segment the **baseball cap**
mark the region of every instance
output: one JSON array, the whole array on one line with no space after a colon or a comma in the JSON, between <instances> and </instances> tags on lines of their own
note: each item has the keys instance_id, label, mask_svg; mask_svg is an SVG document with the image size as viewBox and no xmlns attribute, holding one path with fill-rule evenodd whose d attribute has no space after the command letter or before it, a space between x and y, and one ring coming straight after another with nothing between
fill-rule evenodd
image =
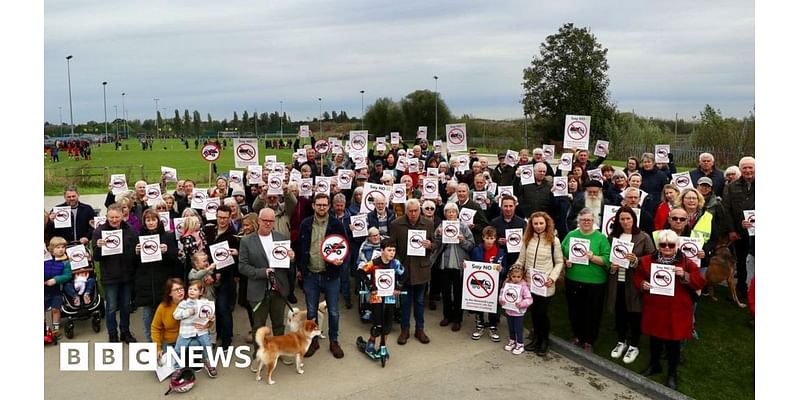
<instances>
[{"instance_id":1,"label":"baseball cap","mask_svg":"<svg viewBox=\"0 0 800 400\"><path fill-rule=\"evenodd\" d=\"M702 177L698 179L698 185L700 185L705 184L713 187L713 181L708 177Z\"/></svg>"}]
</instances>

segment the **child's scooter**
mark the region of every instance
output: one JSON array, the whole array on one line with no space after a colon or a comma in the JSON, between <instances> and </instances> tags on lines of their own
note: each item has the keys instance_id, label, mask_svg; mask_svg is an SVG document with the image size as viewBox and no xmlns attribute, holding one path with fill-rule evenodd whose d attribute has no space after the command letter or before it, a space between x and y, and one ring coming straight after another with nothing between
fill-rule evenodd
<instances>
[{"instance_id":1,"label":"child's scooter","mask_svg":"<svg viewBox=\"0 0 800 400\"><path fill-rule=\"evenodd\" d=\"M385 367L386 360L390 357L386 345L386 336L383 329L382 321L379 321L379 323L371 328L371 336L376 337L380 334L380 347L375 347L372 351L368 351L368 342L361 336L357 337L356 344L358 349L366 354L370 358L373 360L380 360L382 367ZM387 296L382 298L381 305L381 315L385 317L385 304L396 304L396 296ZM370 292L361 290L358 294L369 296ZM408 292L402 291L401 294L405 294Z\"/></svg>"}]
</instances>

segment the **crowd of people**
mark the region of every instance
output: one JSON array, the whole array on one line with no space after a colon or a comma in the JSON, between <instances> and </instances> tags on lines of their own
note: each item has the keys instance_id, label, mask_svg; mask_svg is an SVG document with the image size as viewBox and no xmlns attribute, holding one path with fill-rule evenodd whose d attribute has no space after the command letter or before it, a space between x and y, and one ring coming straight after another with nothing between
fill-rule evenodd
<instances>
[{"instance_id":1,"label":"crowd of people","mask_svg":"<svg viewBox=\"0 0 800 400\"><path fill-rule=\"evenodd\" d=\"M45 309L59 310L60 289L74 284L63 249L67 245L88 246L106 303L106 325L110 342L136 342L128 320L132 308L142 309L144 340L157 343L161 352L168 346L184 346L192 339L225 347L232 346L233 332L247 332L247 343L253 343L255 331L270 319L274 335L283 335L286 306L297 302L297 289L303 291L308 319L316 319L320 300L327 301L329 348L336 359L344 356L339 340L340 311L359 305L357 315L388 333L392 325L385 309L365 300L358 290L375 291L375 270L391 267L397 275L399 333L396 342L403 346L412 338L411 318L414 314L414 339L427 345L426 314L453 331L461 330L467 313L473 321L471 339L479 340L486 335L513 354L548 354L550 333L549 304L557 289L565 292L574 345L593 353L604 305L614 314L618 342L610 356L629 364L638 357L641 333L650 336L651 360L645 374L660 373L661 351L667 351L669 387L676 387L680 342L695 336L694 311L706 282L703 275L721 237L728 238L736 255L739 299L748 299L746 259L754 256L753 224L743 213L755 209L755 158L745 157L724 172L716 167L712 154L700 154L689 188L679 189L672 177L673 163L656 163L652 152L629 158L624 170L602 165L604 158L589 161L589 151L576 149L569 171L553 170L541 148L519 150L516 163L506 164L506 152L498 153L495 167L470 148L467 161L432 149L424 138L411 145L385 142L370 149L361 166L344 152L319 154L312 144L299 148L285 172L280 194L268 188L270 168L264 167L261 179L246 178L239 184L223 174L204 195L221 200L215 214L195 203L196 182L180 179L174 192L168 194L166 176L161 179L163 197L147 202L144 180L136 183L134 192L107 195L105 220L95 224L95 210L80 201L77 187L66 188L63 205L71 208L70 228L55 228L55 212L45 212L45 243L52 253L45 263ZM514 312L499 308L489 314L462 310L462 282L466 260L496 264L501 281L526 288ZM676 280L673 296L651 294L651 268L671 266ZM161 261L142 262L138 236L158 235ZM289 268L275 268L271 251L282 241L290 241ZM364 184L401 185L402 202L377 192L365 193ZM321 245L331 237L344 237L348 250L346 257L332 257ZM110 255L103 251L109 230L122 230L123 252ZM690 258L680 250L680 237L699 239L701 249ZM184 301L212 303L213 313L200 319ZM250 325L234 327L232 314L237 303L247 311ZM234 264L218 266L213 251L222 242ZM588 243L584 260L573 259L570 246L577 241ZM303 188L305 178L332 177L328 185L315 185L311 193ZM633 244L616 259L611 254L614 239ZM532 275L543 276L544 294L531 294ZM443 228L457 226L457 243L443 241ZM356 217L366 213L366 236L357 236ZM553 178L567 177L566 195L557 192ZM434 176L438 185L435 195L425 194L424 185ZM616 206L608 231L602 226L608 206ZM528 314L533 327L524 344L522 324ZM515 246L510 246L507 230L523 230ZM344 169L353 185L348 188L336 178ZM305 357L313 356L320 346L316 337ZM501 316L506 315L508 331L500 331ZM213 365L206 365L209 376L217 376ZM422 239L409 237L423 231ZM381 334L373 329L370 340Z\"/></svg>"}]
</instances>

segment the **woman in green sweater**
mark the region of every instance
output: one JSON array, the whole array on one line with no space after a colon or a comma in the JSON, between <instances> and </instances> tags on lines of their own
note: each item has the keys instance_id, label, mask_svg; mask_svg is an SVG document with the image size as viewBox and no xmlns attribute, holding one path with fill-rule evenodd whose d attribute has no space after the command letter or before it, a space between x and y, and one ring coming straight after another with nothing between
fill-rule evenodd
<instances>
[{"instance_id":1,"label":"woman in green sweater","mask_svg":"<svg viewBox=\"0 0 800 400\"><path fill-rule=\"evenodd\" d=\"M603 305L603 299L608 272L610 245L606 237L594 227L595 218L590 208L585 208L578 213L578 228L568 233L561 244L566 268L566 277L565 281L568 310L573 336L572 342L576 345L584 348L587 352L591 352L598 335ZM570 252L574 256L583 254L588 255L588 264L574 263L570 261ZM589 241L589 249L581 248L571 239L583 239Z\"/></svg>"},{"instance_id":2,"label":"woman in green sweater","mask_svg":"<svg viewBox=\"0 0 800 400\"><path fill-rule=\"evenodd\" d=\"M157 346L159 360L167 346L174 346L178 336L180 325L180 321L174 319L173 314L177 306L185 297L185 290L183 281L179 278L171 278L166 281L163 298L154 315L151 325L151 336L153 341Z\"/></svg>"}]
</instances>

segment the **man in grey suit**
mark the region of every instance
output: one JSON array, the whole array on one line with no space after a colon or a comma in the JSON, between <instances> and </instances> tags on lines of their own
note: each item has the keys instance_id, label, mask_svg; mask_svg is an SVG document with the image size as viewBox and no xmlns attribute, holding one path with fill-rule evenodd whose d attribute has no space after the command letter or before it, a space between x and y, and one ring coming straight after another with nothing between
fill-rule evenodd
<instances>
[{"instance_id":1,"label":"man in grey suit","mask_svg":"<svg viewBox=\"0 0 800 400\"><path fill-rule=\"evenodd\" d=\"M267 252L272 250L274 241L288 240L288 238L273 230L275 222L275 211L270 208L263 208L258 214L258 231L241 238L239 253L239 272L248 278L247 293L247 300L253 308L253 319L254 325L252 329L253 339L258 328L266 325L267 315L270 319L274 336L284 335L284 316L285 304L283 299L288 294L289 280L289 269L276 269L270 268ZM270 275L274 276L277 287L273 286L270 282ZM294 260L294 253L290 248L288 257Z\"/></svg>"}]
</instances>

